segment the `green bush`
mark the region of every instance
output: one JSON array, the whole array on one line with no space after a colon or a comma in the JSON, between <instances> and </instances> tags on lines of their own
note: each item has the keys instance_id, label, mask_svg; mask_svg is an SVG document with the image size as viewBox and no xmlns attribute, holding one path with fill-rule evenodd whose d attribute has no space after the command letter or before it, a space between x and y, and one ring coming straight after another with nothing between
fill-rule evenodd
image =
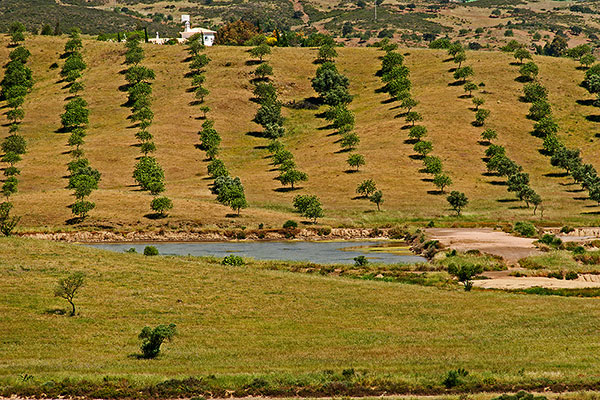
<instances>
[{"instance_id":1,"label":"green bush","mask_svg":"<svg viewBox=\"0 0 600 400\"><path fill-rule=\"evenodd\" d=\"M575 260L581 262L586 265L593 265L600 264L600 251L595 251L593 252L585 252L582 254L576 254L574 257Z\"/></svg>"},{"instance_id":2,"label":"green bush","mask_svg":"<svg viewBox=\"0 0 600 400\"><path fill-rule=\"evenodd\" d=\"M240 266L245 264L245 263L242 257L234 255L230 255L225 257L222 261L222 265L236 266Z\"/></svg>"},{"instance_id":3,"label":"green bush","mask_svg":"<svg viewBox=\"0 0 600 400\"><path fill-rule=\"evenodd\" d=\"M564 279L563 273L560 271L556 271L552 272L549 272L547 275L548 278L563 279Z\"/></svg>"},{"instance_id":4,"label":"green bush","mask_svg":"<svg viewBox=\"0 0 600 400\"><path fill-rule=\"evenodd\" d=\"M564 233L567 234L573 232L575 230L574 228L567 225L561 228L560 233Z\"/></svg>"},{"instance_id":5,"label":"green bush","mask_svg":"<svg viewBox=\"0 0 600 400\"><path fill-rule=\"evenodd\" d=\"M283 224L283 228L286 229L291 229L296 228L298 227L298 223L296 221L292 220L288 220Z\"/></svg>"},{"instance_id":6,"label":"green bush","mask_svg":"<svg viewBox=\"0 0 600 400\"><path fill-rule=\"evenodd\" d=\"M145 246L143 254L146 256L155 256L159 255L159 253L158 249L154 246Z\"/></svg>"},{"instance_id":7,"label":"green bush","mask_svg":"<svg viewBox=\"0 0 600 400\"><path fill-rule=\"evenodd\" d=\"M570 271L565 274L565 279L568 280L574 280L578 279L579 276L577 272L573 271Z\"/></svg>"},{"instance_id":8,"label":"green bush","mask_svg":"<svg viewBox=\"0 0 600 400\"><path fill-rule=\"evenodd\" d=\"M319 236L327 236L331 234L332 230L332 228L327 226L325 227L323 227L319 228L318 233Z\"/></svg>"},{"instance_id":9,"label":"green bush","mask_svg":"<svg viewBox=\"0 0 600 400\"><path fill-rule=\"evenodd\" d=\"M558 247L562 244L562 240L554 235L552 234L544 234L539 240L539 242L552 247Z\"/></svg>"},{"instance_id":10,"label":"green bush","mask_svg":"<svg viewBox=\"0 0 600 400\"><path fill-rule=\"evenodd\" d=\"M531 223L530 222L526 222L518 221L520 222L516 222L513 228L513 231L524 237L532 237L536 235L537 233L536 227Z\"/></svg>"},{"instance_id":11,"label":"green bush","mask_svg":"<svg viewBox=\"0 0 600 400\"><path fill-rule=\"evenodd\" d=\"M361 255L354 258L353 257L355 267L361 267L366 266L369 262L367 258L365 256Z\"/></svg>"},{"instance_id":12,"label":"green bush","mask_svg":"<svg viewBox=\"0 0 600 400\"><path fill-rule=\"evenodd\" d=\"M149 327L144 327L138 337L142 341L141 348L143 358L150 359L155 358L160 353L160 347L165 340L171 340L176 333L176 324L171 324L169 325L159 325L153 329Z\"/></svg>"},{"instance_id":13,"label":"green bush","mask_svg":"<svg viewBox=\"0 0 600 400\"><path fill-rule=\"evenodd\" d=\"M455 370L450 370L446 375L442 383L446 388L452 388L461 385L463 382L463 378L468 375L468 371L462 368Z\"/></svg>"},{"instance_id":14,"label":"green bush","mask_svg":"<svg viewBox=\"0 0 600 400\"><path fill-rule=\"evenodd\" d=\"M543 268L543 265L535 261L530 258L524 258L517 261L522 268L528 269L532 269L534 270Z\"/></svg>"}]
</instances>

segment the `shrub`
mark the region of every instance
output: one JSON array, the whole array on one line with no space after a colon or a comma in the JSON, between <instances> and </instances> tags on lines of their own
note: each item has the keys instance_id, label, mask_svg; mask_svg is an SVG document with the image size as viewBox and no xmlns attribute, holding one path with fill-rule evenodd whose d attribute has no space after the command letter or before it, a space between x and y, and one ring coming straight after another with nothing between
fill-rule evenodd
<instances>
[{"instance_id":1,"label":"shrub","mask_svg":"<svg viewBox=\"0 0 600 400\"><path fill-rule=\"evenodd\" d=\"M550 234L544 234L540 240L539 238L539 242L545 244L549 246L556 247L560 246L562 244L562 240L554 235Z\"/></svg>"},{"instance_id":2,"label":"shrub","mask_svg":"<svg viewBox=\"0 0 600 400\"><path fill-rule=\"evenodd\" d=\"M576 229L570 226L566 225L561 228L560 233L564 233L567 234L572 232Z\"/></svg>"},{"instance_id":3,"label":"shrub","mask_svg":"<svg viewBox=\"0 0 600 400\"><path fill-rule=\"evenodd\" d=\"M446 375L442 383L446 388L452 388L457 386L463 383L463 378L468 375L468 371L462 368L455 370L450 370Z\"/></svg>"},{"instance_id":4,"label":"shrub","mask_svg":"<svg viewBox=\"0 0 600 400\"><path fill-rule=\"evenodd\" d=\"M222 265L235 266L240 266L245 264L245 263L242 257L234 255L225 256L221 263Z\"/></svg>"},{"instance_id":5,"label":"shrub","mask_svg":"<svg viewBox=\"0 0 600 400\"><path fill-rule=\"evenodd\" d=\"M565 274L565 279L568 280L574 280L578 279L578 273L574 271L570 271Z\"/></svg>"},{"instance_id":6,"label":"shrub","mask_svg":"<svg viewBox=\"0 0 600 400\"><path fill-rule=\"evenodd\" d=\"M155 256L159 255L159 253L158 249L154 246L145 246L143 254L146 256Z\"/></svg>"},{"instance_id":7,"label":"shrub","mask_svg":"<svg viewBox=\"0 0 600 400\"><path fill-rule=\"evenodd\" d=\"M367 258L365 256L361 255L354 258L353 257L354 262L354 266L359 267L366 266L369 262Z\"/></svg>"},{"instance_id":8,"label":"shrub","mask_svg":"<svg viewBox=\"0 0 600 400\"><path fill-rule=\"evenodd\" d=\"M465 291L470 291L473 285L472 278L482 273L484 268L480 265L471 264L467 264L457 265L453 263L448 266L448 273L458 278L459 282L463 283Z\"/></svg>"},{"instance_id":9,"label":"shrub","mask_svg":"<svg viewBox=\"0 0 600 400\"><path fill-rule=\"evenodd\" d=\"M564 278L563 275L562 271L555 271L553 272L549 272L547 275L548 278L560 279L561 280Z\"/></svg>"},{"instance_id":10,"label":"shrub","mask_svg":"<svg viewBox=\"0 0 600 400\"><path fill-rule=\"evenodd\" d=\"M536 227L531 223L530 222L526 222L518 221L520 222L516 222L513 228L513 231L524 237L532 237L536 235L537 233Z\"/></svg>"},{"instance_id":11,"label":"shrub","mask_svg":"<svg viewBox=\"0 0 600 400\"><path fill-rule=\"evenodd\" d=\"M325 227L323 227L319 228L318 232L317 232L319 236L327 236L331 234L332 230L332 228L327 226Z\"/></svg>"},{"instance_id":12,"label":"shrub","mask_svg":"<svg viewBox=\"0 0 600 400\"><path fill-rule=\"evenodd\" d=\"M296 228L298 227L298 223L296 221L292 220L288 220L283 224L283 228L287 229L291 229Z\"/></svg>"},{"instance_id":13,"label":"shrub","mask_svg":"<svg viewBox=\"0 0 600 400\"><path fill-rule=\"evenodd\" d=\"M592 252L586 252L582 254L576 254L574 257L575 260L581 262L586 265L591 265L600 264L600 252L596 251Z\"/></svg>"},{"instance_id":14,"label":"shrub","mask_svg":"<svg viewBox=\"0 0 600 400\"><path fill-rule=\"evenodd\" d=\"M155 358L160 353L160 347L165 340L172 340L172 339L176 333L176 325L172 323L168 325L159 325L153 329L149 327L144 327L138 337L142 341L141 348L143 358L150 359Z\"/></svg>"}]
</instances>

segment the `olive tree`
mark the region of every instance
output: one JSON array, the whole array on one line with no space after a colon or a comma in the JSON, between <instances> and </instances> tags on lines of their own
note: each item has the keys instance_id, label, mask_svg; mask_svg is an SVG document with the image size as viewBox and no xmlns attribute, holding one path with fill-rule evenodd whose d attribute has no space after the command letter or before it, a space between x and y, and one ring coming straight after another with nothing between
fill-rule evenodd
<instances>
[{"instance_id":1,"label":"olive tree","mask_svg":"<svg viewBox=\"0 0 600 400\"><path fill-rule=\"evenodd\" d=\"M456 191L452 191L448 197L447 196L447 201L457 214L457 216L460 216L461 210L465 207L466 207L468 203L468 199L466 195L464 193Z\"/></svg>"},{"instance_id":2,"label":"olive tree","mask_svg":"<svg viewBox=\"0 0 600 400\"><path fill-rule=\"evenodd\" d=\"M59 279L58 283L54 291L54 296L59 297L64 299L71 305L71 309L70 316L75 316L76 310L74 300L80 288L84 286L85 282L85 275L81 272L76 272L71 274L67 277Z\"/></svg>"},{"instance_id":3,"label":"olive tree","mask_svg":"<svg viewBox=\"0 0 600 400\"><path fill-rule=\"evenodd\" d=\"M380 205L383 204L384 200L383 199L383 194L381 190L378 190L375 192L370 196L369 197L369 201L376 204L377 206L378 211L382 211L380 209Z\"/></svg>"},{"instance_id":4,"label":"olive tree","mask_svg":"<svg viewBox=\"0 0 600 400\"><path fill-rule=\"evenodd\" d=\"M448 175L441 173L439 173L434 176L433 182L435 186L439 188L441 193L444 193L444 189L448 186L452 185L452 183L453 183L451 179Z\"/></svg>"},{"instance_id":5,"label":"olive tree","mask_svg":"<svg viewBox=\"0 0 600 400\"><path fill-rule=\"evenodd\" d=\"M358 171L360 167L360 166L364 166L366 164L364 156L359 154L352 154L347 158L347 162L350 167L356 168L356 171Z\"/></svg>"},{"instance_id":6,"label":"olive tree","mask_svg":"<svg viewBox=\"0 0 600 400\"><path fill-rule=\"evenodd\" d=\"M368 197L377 190L375 181L372 179L366 179L368 180L364 180L358 185L356 189L356 193L364 197Z\"/></svg>"}]
</instances>

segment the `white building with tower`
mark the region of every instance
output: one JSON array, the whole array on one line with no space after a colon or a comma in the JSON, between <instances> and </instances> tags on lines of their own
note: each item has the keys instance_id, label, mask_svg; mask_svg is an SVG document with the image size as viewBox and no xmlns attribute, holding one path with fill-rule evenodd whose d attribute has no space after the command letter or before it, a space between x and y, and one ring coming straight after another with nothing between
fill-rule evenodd
<instances>
[{"instance_id":1,"label":"white building with tower","mask_svg":"<svg viewBox=\"0 0 600 400\"><path fill-rule=\"evenodd\" d=\"M201 34L202 39L204 46L212 46L215 41L215 36L217 32L208 29L200 28L191 28L190 21L190 15L181 15L181 22L185 24L184 32L180 32L181 37L181 41L186 41L192 36L196 34Z\"/></svg>"}]
</instances>

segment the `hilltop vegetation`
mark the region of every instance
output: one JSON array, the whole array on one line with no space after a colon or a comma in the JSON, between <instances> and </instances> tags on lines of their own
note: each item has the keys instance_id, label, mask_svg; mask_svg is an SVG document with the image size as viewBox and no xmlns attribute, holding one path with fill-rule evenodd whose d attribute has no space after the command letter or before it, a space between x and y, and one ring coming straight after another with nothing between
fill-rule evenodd
<instances>
[{"instance_id":1,"label":"hilltop vegetation","mask_svg":"<svg viewBox=\"0 0 600 400\"><path fill-rule=\"evenodd\" d=\"M212 60L206 69L206 106L210 108L209 116L221 138L219 156L233 177L241 177L249 207L237 219L226 206L216 204L207 170L209 161L195 148L204 119L190 88L188 53L184 46L143 46L146 56L143 64L154 71L153 101L155 156L164 170L166 194L174 203L169 219L148 219L148 198L139 191L132 176L139 150L126 105L128 94L119 90L125 83L125 45L84 40L82 53L88 65L82 80L90 114L85 147L87 157L103 178L90 198L96 205L85 224L115 228L250 226L280 227L287 219L299 219L292 209L292 199L299 194L318 195L326 216L321 222L332 225L378 225L415 220L491 222L541 218L507 192L505 183L487 174L480 134L489 128L497 132L496 144L504 146L507 155L527 172L533 189L544 199L544 222L594 223L597 204L571 185L572 180L540 153L543 142L530 134L535 121L528 120L530 105L520 100L524 90L512 54L466 51L467 59L475 74L470 80L481 85L475 95L486 100L484 107L491 112L483 127L475 126L472 99L454 84L446 50L403 49L404 62L410 69L413 97L420 103L413 109L423 116L428 137L452 182L452 189L466 194L470 200L460 219L454 219L445 198L420 170L422 163L408 138L410 123L404 122L403 109L380 90L383 85L378 75L383 52L374 49L338 48L337 67L348 79L353 102L347 106L355 117L355 132L361 137L357 150L367 163L354 173L346 172L348 154L340 150L339 136L331 136L335 131L321 115L328 107L314 104L315 93L307 77L315 76L317 51L305 48L275 48L265 57L274 70L271 79L283 104L285 135L280 140L293 155L297 170L307 174L309 180L284 191L266 147L268 143L253 120L259 107L253 99L254 59L244 47L212 47L204 52ZM20 229L65 228L73 200L63 178L69 158L66 135L60 131L65 94L57 66L67 38L29 37L26 41L35 84L24 103L25 117L20 131L29 144L20 164L19 191L11 197L16 215L23 216ZM557 134L566 146L581 149L584 162L598 167L594 154L598 149L596 109L592 105L594 97L580 85L585 76L575 60L533 56L539 68L538 80L548 89L548 99L559 127ZM385 199L380 212L355 192L359 183L372 178ZM0 50L0 57L8 60L7 38Z\"/></svg>"}]
</instances>

